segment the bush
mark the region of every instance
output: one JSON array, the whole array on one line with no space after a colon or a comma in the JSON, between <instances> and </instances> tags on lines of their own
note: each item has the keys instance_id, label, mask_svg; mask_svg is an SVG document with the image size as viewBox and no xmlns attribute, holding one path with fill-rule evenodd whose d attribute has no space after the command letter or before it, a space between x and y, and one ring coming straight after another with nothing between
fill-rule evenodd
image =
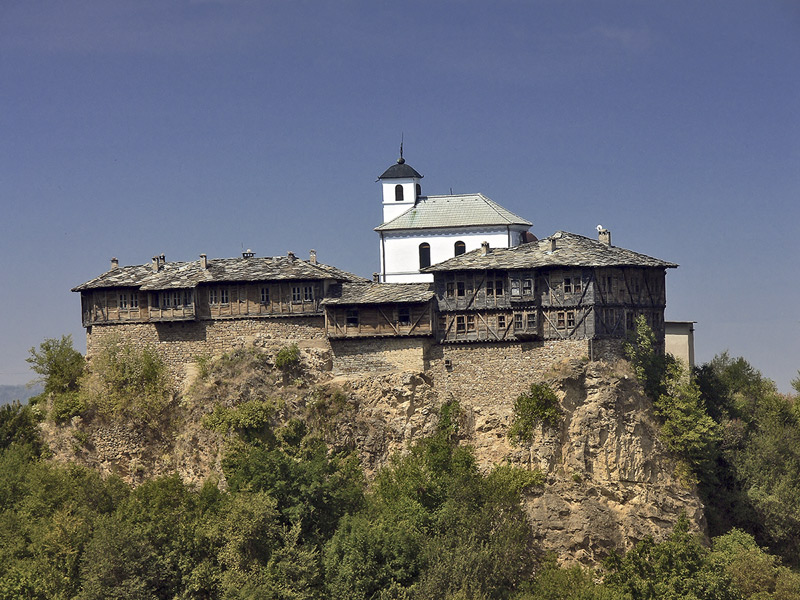
<instances>
[{"instance_id":1,"label":"bush","mask_svg":"<svg viewBox=\"0 0 800 600\"><path fill-rule=\"evenodd\" d=\"M160 419L172 400L174 391L172 380L164 362L154 350L149 348L138 348L128 343L111 340L93 357L88 377L84 381L80 390L87 407L106 417L126 418L150 424L154 424Z\"/></svg>"},{"instance_id":2,"label":"bush","mask_svg":"<svg viewBox=\"0 0 800 600\"><path fill-rule=\"evenodd\" d=\"M299 365L300 355L298 346L295 343L289 346L281 348L275 355L275 366L283 372L288 372L290 371Z\"/></svg>"},{"instance_id":3,"label":"bush","mask_svg":"<svg viewBox=\"0 0 800 600\"><path fill-rule=\"evenodd\" d=\"M508 433L509 439L513 445L532 444L534 428L540 423L547 427L556 428L561 420L561 414L559 402L553 391L545 384L537 384L533 383L527 392L520 394L514 402L513 410L512 423Z\"/></svg>"}]
</instances>

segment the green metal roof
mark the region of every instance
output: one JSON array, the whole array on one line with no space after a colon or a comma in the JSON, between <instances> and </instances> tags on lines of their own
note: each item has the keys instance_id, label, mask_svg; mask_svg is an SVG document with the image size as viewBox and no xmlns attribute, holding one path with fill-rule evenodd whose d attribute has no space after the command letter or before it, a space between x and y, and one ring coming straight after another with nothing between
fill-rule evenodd
<instances>
[{"instance_id":1,"label":"green metal roof","mask_svg":"<svg viewBox=\"0 0 800 600\"><path fill-rule=\"evenodd\" d=\"M461 195L425 196L419 198L416 205L394 219L375 228L376 231L481 226L494 226L521 225L530 227L532 223L507 210L482 194L465 194Z\"/></svg>"}]
</instances>

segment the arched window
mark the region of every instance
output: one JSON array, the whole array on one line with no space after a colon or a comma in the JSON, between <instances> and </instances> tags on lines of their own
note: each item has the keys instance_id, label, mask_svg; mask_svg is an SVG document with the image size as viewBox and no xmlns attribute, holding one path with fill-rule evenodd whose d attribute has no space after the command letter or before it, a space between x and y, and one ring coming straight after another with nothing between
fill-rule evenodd
<instances>
[{"instance_id":1,"label":"arched window","mask_svg":"<svg viewBox=\"0 0 800 600\"><path fill-rule=\"evenodd\" d=\"M466 251L466 246L464 242L462 241L457 241L454 246L455 250L455 256L463 255Z\"/></svg>"},{"instance_id":2,"label":"arched window","mask_svg":"<svg viewBox=\"0 0 800 600\"><path fill-rule=\"evenodd\" d=\"M419 255L420 269L427 267L431 265L430 250L430 245L427 243L423 243L419 245Z\"/></svg>"},{"instance_id":3,"label":"arched window","mask_svg":"<svg viewBox=\"0 0 800 600\"><path fill-rule=\"evenodd\" d=\"M420 184L416 184L416 196L419 197L421 196L421 188Z\"/></svg>"},{"instance_id":4,"label":"arched window","mask_svg":"<svg viewBox=\"0 0 800 600\"><path fill-rule=\"evenodd\" d=\"M404 194L403 187L400 183L395 186L395 200L401 202L404 200Z\"/></svg>"}]
</instances>

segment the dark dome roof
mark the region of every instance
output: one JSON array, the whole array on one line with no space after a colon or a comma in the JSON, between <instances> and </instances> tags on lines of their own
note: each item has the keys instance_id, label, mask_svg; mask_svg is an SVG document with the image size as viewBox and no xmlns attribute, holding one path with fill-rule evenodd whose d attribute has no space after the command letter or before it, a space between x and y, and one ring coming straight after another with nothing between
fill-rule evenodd
<instances>
[{"instance_id":1,"label":"dark dome roof","mask_svg":"<svg viewBox=\"0 0 800 600\"><path fill-rule=\"evenodd\" d=\"M406 163L402 156L397 161L397 162L384 171L384 173L377 178L380 179L416 178L420 178L424 177L420 174L412 167Z\"/></svg>"}]
</instances>

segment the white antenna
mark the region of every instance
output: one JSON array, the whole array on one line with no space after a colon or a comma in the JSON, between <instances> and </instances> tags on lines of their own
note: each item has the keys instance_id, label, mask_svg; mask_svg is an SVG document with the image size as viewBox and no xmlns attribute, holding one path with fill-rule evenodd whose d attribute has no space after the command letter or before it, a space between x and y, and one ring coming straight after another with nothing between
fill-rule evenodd
<instances>
[{"instance_id":1,"label":"white antenna","mask_svg":"<svg viewBox=\"0 0 800 600\"><path fill-rule=\"evenodd\" d=\"M604 229L602 225L598 224L596 227L596 230L599 232L603 230Z\"/></svg>"}]
</instances>

